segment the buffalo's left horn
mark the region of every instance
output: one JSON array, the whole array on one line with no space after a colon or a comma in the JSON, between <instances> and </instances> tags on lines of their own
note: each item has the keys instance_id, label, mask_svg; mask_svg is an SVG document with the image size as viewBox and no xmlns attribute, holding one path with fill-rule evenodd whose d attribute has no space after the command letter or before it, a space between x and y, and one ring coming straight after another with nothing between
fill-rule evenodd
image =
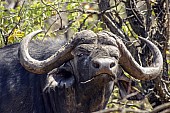
<instances>
[{"instance_id":1,"label":"buffalo's left horn","mask_svg":"<svg viewBox=\"0 0 170 113\"><path fill-rule=\"evenodd\" d=\"M92 43L96 40L96 36L97 37L95 33L91 31L85 30L78 33L77 33L73 39L74 40L72 40L68 42L63 46L54 54L50 57L45 60L40 61L33 58L29 55L28 48L29 43L34 36L42 32L45 32L42 30L38 30L29 34L24 38L20 44L20 62L24 68L31 72L39 74L42 74L47 73L53 69L58 67L62 65L65 62L73 58L72 54L71 56L71 51L78 45L84 43Z\"/></svg>"},{"instance_id":2,"label":"buffalo's left horn","mask_svg":"<svg viewBox=\"0 0 170 113\"><path fill-rule=\"evenodd\" d=\"M138 64L132 56L131 54L126 47L122 41L118 38L116 38L117 42L121 55L119 62L125 71L129 73L132 76L137 79L142 80L150 80L155 78L160 75L161 75L161 74L163 67L163 60L162 55L160 51L156 45L155 45L150 41L146 39L142 38L139 37L140 40L144 41L151 51L153 55L153 61L151 66L147 67L143 67Z\"/></svg>"}]
</instances>

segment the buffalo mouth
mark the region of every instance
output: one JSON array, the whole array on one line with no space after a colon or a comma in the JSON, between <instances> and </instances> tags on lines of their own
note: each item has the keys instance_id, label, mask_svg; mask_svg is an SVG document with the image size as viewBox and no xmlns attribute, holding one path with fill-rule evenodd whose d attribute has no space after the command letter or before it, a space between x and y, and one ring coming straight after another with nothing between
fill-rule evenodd
<instances>
[{"instance_id":1,"label":"buffalo mouth","mask_svg":"<svg viewBox=\"0 0 170 113\"><path fill-rule=\"evenodd\" d=\"M112 74L105 73L101 73L96 75L95 75L89 79L84 81L79 82L82 84L84 84L89 83L99 79L109 79L111 81L116 81L116 76Z\"/></svg>"}]
</instances>

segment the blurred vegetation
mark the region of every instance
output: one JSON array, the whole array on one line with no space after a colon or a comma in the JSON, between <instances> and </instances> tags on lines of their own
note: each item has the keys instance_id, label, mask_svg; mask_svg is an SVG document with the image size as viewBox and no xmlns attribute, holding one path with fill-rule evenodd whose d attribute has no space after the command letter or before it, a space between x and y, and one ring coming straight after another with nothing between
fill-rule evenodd
<instances>
[{"instance_id":1,"label":"blurred vegetation","mask_svg":"<svg viewBox=\"0 0 170 113\"><path fill-rule=\"evenodd\" d=\"M146 38L150 36L152 41L154 40L160 49L164 57L165 62L164 63L169 66L170 62L170 58L165 56L170 56L170 53L168 47L164 48L166 44L162 44L162 41L168 42L168 39L162 40L164 37L168 36L164 30L160 25L161 22L165 24L166 22L161 21L161 19L165 21L168 19L164 13L164 18L158 17L162 14L158 10L154 9L159 2L155 0L151 0L150 7L154 7L149 9L150 13L145 9L141 9L146 6L147 0L138 7L141 15L139 16L138 20L133 20L133 17L133 16L137 16L138 12L130 18L126 12L126 10L131 10L127 8L126 3L127 2L132 0L122 1L117 0L113 1L110 1L110 7L104 11L100 11L99 2L92 0L34 0L30 0L19 2L15 7L11 8L7 7L9 4L5 1L0 0L0 47L10 44L16 43L21 41L24 36L33 31L40 29L44 29L48 32L45 35L49 37L56 37L60 34L69 36L73 34L78 31L85 29L90 29L96 32L103 30L108 30L115 31L107 25L115 23L117 27L116 30L120 29L123 34L127 36L130 40L124 40L128 46L132 47L132 52L135 50L134 45L138 45L135 40L138 39L138 36L142 36ZM119 88L115 87L113 94L110 99L107 108L130 108L136 110L146 110L146 112L153 110L153 107L147 98L150 92L148 92L145 99L138 101L131 101L126 98L122 99L119 94ZM169 89L169 82L170 70L168 70L166 65L164 76L165 74L168 79L164 80L167 87L165 87ZM143 92L139 88L142 88L142 84L146 84L139 81L135 81L141 87L137 88L133 91ZM110 24L107 19L102 15L105 14L114 22ZM145 18L146 23L142 23L144 19L140 19L141 16ZM145 27L145 35L142 34L143 27ZM161 36L162 38L158 38L154 36ZM144 51L138 51L140 54ZM139 61L141 64L145 62ZM149 18L150 19L146 18L150 14ZM132 18L133 21L128 20ZM158 94L155 96L162 96ZM111 17L108 16L112 13ZM132 25L132 21L135 23ZM164 33L164 36L160 35ZM146 55L148 53L142 53ZM129 76L125 73L128 78ZM134 3L139 3L139 1ZM113 33L118 33L117 31ZM144 57L149 59L148 57ZM136 58L139 59L139 57ZM148 64L143 64L144 65Z\"/></svg>"},{"instance_id":2,"label":"blurred vegetation","mask_svg":"<svg viewBox=\"0 0 170 113\"><path fill-rule=\"evenodd\" d=\"M103 23L96 20L95 24L90 21L94 21L95 16L83 13L83 12L86 8L90 8L85 4L87 3L80 3L84 1L82 0L73 0L69 2L66 1L68 0L59 0L53 1L47 0L42 2L41 0L34 1L30 0L27 0L27 2L23 2L18 5L14 8L10 8L4 7L9 4L5 1L1 1L0 4L0 32L0 47L4 46L5 45L20 42L25 35L35 30L40 29L49 29L51 28L53 24L58 23L59 28L58 30L66 29L65 30L71 29L75 32L81 29L91 29L95 31L95 32L100 31L102 30L101 23ZM45 23L51 18L55 18L55 20L51 23ZM56 36L54 31L52 32L52 30L49 34L51 33L50 37L51 36ZM65 13L64 16L68 19L66 20L64 19L60 13ZM67 21L68 25L64 24L63 20ZM93 0L86 0L86 2L90 2ZM79 12L78 8L82 10ZM88 21L84 21L87 20L88 18ZM68 27L68 29L65 28ZM61 23L59 22L62 21Z\"/></svg>"}]
</instances>

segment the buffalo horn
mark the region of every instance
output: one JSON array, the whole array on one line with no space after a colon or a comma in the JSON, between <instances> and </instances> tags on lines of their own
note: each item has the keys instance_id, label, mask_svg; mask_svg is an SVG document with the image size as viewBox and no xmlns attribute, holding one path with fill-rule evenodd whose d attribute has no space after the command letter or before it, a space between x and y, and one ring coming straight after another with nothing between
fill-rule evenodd
<instances>
[{"instance_id":1,"label":"buffalo horn","mask_svg":"<svg viewBox=\"0 0 170 113\"><path fill-rule=\"evenodd\" d=\"M85 30L78 33L77 33L73 39L69 41L64 45L54 54L50 57L45 60L40 61L35 59L31 57L28 51L28 47L29 43L33 37L42 32L45 32L42 30L38 30L29 34L24 38L20 44L20 62L23 67L29 71L33 73L39 74L43 74L47 73L53 69L58 67L62 65L63 63L68 61L73 58L73 55L71 55L71 51L78 45L82 43L94 43L94 40L96 40L96 36L97 37L95 33L91 31Z\"/></svg>"},{"instance_id":2,"label":"buffalo horn","mask_svg":"<svg viewBox=\"0 0 170 113\"><path fill-rule=\"evenodd\" d=\"M116 38L117 42L121 55L119 62L125 71L135 78L139 80L151 80L155 78L160 75L161 75L161 74L163 67L163 60L162 55L160 51L156 45L155 45L150 41L146 39L139 37L140 40L146 43L147 47L148 46L152 53L153 57L153 61L151 65L152 66L147 67L143 67L137 63L122 41L118 38Z\"/></svg>"}]
</instances>

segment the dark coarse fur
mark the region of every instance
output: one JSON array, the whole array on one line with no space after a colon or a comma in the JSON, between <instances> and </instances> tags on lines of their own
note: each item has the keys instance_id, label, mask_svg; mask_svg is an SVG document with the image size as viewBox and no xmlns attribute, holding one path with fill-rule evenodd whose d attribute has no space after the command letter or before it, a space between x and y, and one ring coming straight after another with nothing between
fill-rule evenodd
<instances>
[{"instance_id":1,"label":"dark coarse fur","mask_svg":"<svg viewBox=\"0 0 170 113\"><path fill-rule=\"evenodd\" d=\"M29 72L24 69L19 62L18 53L19 44L14 44L12 45L6 46L0 49L0 113L50 113L50 111L45 108L45 101L42 99L44 95L43 94L42 90L44 87L46 81L46 75L42 76L43 75L37 75ZM36 42L38 41L30 43L29 51L30 49L31 56L39 60L42 60L47 58L57 51L57 48L59 48L58 44L53 41L48 41L42 42L40 41Z\"/></svg>"}]
</instances>

